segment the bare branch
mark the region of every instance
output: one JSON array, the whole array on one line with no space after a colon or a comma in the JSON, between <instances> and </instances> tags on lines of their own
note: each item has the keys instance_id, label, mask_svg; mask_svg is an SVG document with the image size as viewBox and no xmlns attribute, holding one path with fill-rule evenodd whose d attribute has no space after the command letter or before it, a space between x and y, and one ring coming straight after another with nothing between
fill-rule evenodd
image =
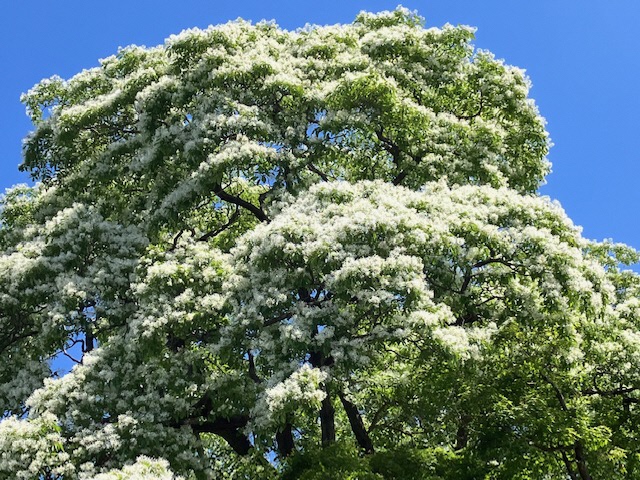
<instances>
[{"instance_id":1,"label":"bare branch","mask_svg":"<svg viewBox=\"0 0 640 480\"><path fill-rule=\"evenodd\" d=\"M328 176L315 167L312 163L308 163L307 166L308 169L319 176L323 181L328 182L329 180Z\"/></svg>"},{"instance_id":2,"label":"bare branch","mask_svg":"<svg viewBox=\"0 0 640 480\"><path fill-rule=\"evenodd\" d=\"M208 232L197 238L197 241L205 241L216 236L224 231L232 225L239 217L240 211L238 206L230 217L229 215L228 221L224 224L216 229Z\"/></svg>"},{"instance_id":3,"label":"bare branch","mask_svg":"<svg viewBox=\"0 0 640 480\"><path fill-rule=\"evenodd\" d=\"M374 452L374 449L372 441L366 429L360 413L355 405L347 399L343 392L339 392L338 394L348 418L351 427L358 444L363 451L368 454Z\"/></svg>"},{"instance_id":4,"label":"bare branch","mask_svg":"<svg viewBox=\"0 0 640 480\"><path fill-rule=\"evenodd\" d=\"M559 388L553 380L545 374L543 372L541 375L544 380L551 385L559 402L561 406L564 411L568 411L567 403L563 394Z\"/></svg>"},{"instance_id":5,"label":"bare branch","mask_svg":"<svg viewBox=\"0 0 640 480\"><path fill-rule=\"evenodd\" d=\"M248 357L249 367L249 378L250 378L257 384L258 384L262 383L262 379L257 375L257 373L253 355L249 350L247 353Z\"/></svg>"},{"instance_id":6,"label":"bare branch","mask_svg":"<svg viewBox=\"0 0 640 480\"><path fill-rule=\"evenodd\" d=\"M262 222L269 222L269 218L263 210L257 206L245 200L238 196L235 196L224 191L221 184L215 184L213 190L215 195L216 195L222 200L233 204L246 209Z\"/></svg>"}]
</instances>

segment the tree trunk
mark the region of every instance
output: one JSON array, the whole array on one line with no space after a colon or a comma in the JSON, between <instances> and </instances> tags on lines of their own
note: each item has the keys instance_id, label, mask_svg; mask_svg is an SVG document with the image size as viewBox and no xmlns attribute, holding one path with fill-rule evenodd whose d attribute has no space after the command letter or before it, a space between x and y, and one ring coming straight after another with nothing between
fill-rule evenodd
<instances>
[{"instance_id":1,"label":"tree trunk","mask_svg":"<svg viewBox=\"0 0 640 480\"><path fill-rule=\"evenodd\" d=\"M456 443L454 449L456 451L462 450L467 446L469 437L468 426L471 419L469 415L464 414L459 418L458 428L456 434Z\"/></svg>"},{"instance_id":2,"label":"tree trunk","mask_svg":"<svg viewBox=\"0 0 640 480\"><path fill-rule=\"evenodd\" d=\"M335 410L332 404L330 392L328 386L324 385L326 396L322 402L320 413L320 417L322 437L321 442L323 447L326 447L334 443L336 439L335 422Z\"/></svg>"},{"instance_id":3,"label":"tree trunk","mask_svg":"<svg viewBox=\"0 0 640 480\"><path fill-rule=\"evenodd\" d=\"M586 459L584 454L584 450L581 442L577 441L575 444L574 449L576 457L576 460L578 471L582 480L592 480L592 478L588 471L586 463Z\"/></svg>"},{"instance_id":4,"label":"tree trunk","mask_svg":"<svg viewBox=\"0 0 640 480\"><path fill-rule=\"evenodd\" d=\"M279 455L283 458L289 456L293 452L294 448L294 440L292 430L292 424L288 422L281 429L276 432L276 439L278 451Z\"/></svg>"},{"instance_id":5,"label":"tree trunk","mask_svg":"<svg viewBox=\"0 0 640 480\"><path fill-rule=\"evenodd\" d=\"M92 327L91 325L87 325L85 329L85 346L83 354L84 353L90 353L94 348L94 343L95 339L93 333Z\"/></svg>"},{"instance_id":6,"label":"tree trunk","mask_svg":"<svg viewBox=\"0 0 640 480\"><path fill-rule=\"evenodd\" d=\"M321 442L322 446L326 447L334 443L336 438L335 425L335 410L332 404L331 395L328 385L324 383L323 387L326 395L322 402L319 417L320 415L321 431L322 437ZM309 361L313 368L320 368L324 365L326 360L323 353L320 351L312 351L309 355ZM304 295L308 295L301 289L299 293L302 299ZM314 334L317 334L317 326Z\"/></svg>"},{"instance_id":7,"label":"tree trunk","mask_svg":"<svg viewBox=\"0 0 640 480\"><path fill-rule=\"evenodd\" d=\"M365 426L359 411L356 406L347 399L341 391L339 396L348 418L357 442L364 452L368 454L374 452L373 444Z\"/></svg>"}]
</instances>

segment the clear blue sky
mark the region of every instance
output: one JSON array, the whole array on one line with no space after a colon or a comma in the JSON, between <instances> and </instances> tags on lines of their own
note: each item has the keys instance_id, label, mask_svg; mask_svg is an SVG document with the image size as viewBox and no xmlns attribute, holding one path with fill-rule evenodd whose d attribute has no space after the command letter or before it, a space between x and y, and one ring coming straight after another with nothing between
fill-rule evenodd
<instances>
[{"instance_id":1,"label":"clear blue sky","mask_svg":"<svg viewBox=\"0 0 640 480\"><path fill-rule=\"evenodd\" d=\"M584 227L584 235L595 239L612 238L640 248L640 227L636 213L640 204L639 174L640 56L640 0L538 0L531 2L507 0L405 0L402 4L426 17L428 26L440 26L445 23L473 25L478 28L476 46L491 51L509 63L526 69L533 82L532 94L547 120L554 146L550 156L554 169L541 193L559 200L576 223ZM39 80L55 74L67 78L85 68L96 66L97 60L115 53L118 47L133 44L152 46L162 43L169 35L194 26L204 27L241 17L255 21L272 18L283 28L294 29L308 23L323 24L350 23L359 10L376 11L395 8L399 0L254 1L250 0L115 0L100 2L73 0L5 0L0 5L0 96L3 109L0 119L0 192L13 184L28 180L16 170L21 160L21 140L31 128L18 97Z\"/></svg>"}]
</instances>

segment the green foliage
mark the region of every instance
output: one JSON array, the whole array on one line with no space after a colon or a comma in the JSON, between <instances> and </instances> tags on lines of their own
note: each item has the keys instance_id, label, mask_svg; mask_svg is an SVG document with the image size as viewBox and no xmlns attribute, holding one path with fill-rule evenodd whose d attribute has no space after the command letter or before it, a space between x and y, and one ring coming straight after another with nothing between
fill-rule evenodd
<instances>
[{"instance_id":1,"label":"green foliage","mask_svg":"<svg viewBox=\"0 0 640 480\"><path fill-rule=\"evenodd\" d=\"M283 31L274 24L238 21L207 29L185 31L156 48L128 47L67 81L53 76L22 97L36 129L25 140L23 169L39 182L35 187L15 186L0 199L0 405L6 417L0 424L0 474L1 478L63 480L114 479L461 479L636 478L640 463L640 276L625 267L639 260L638 252L622 244L586 241L558 205L535 193L549 171L547 134L523 72L472 46L474 30L463 26L426 29L417 13L402 8L377 14L361 13L353 24ZM51 372L61 355L78 362L71 372Z\"/></svg>"}]
</instances>

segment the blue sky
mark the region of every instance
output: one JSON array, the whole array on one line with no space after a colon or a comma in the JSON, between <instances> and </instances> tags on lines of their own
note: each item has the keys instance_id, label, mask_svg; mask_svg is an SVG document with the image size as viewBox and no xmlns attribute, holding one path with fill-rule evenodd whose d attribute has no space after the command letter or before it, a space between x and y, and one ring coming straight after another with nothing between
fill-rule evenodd
<instances>
[{"instance_id":1,"label":"blue sky","mask_svg":"<svg viewBox=\"0 0 640 480\"><path fill-rule=\"evenodd\" d=\"M637 181L640 173L639 151L640 75L640 2L636 0L538 0L529 2L508 0L405 0L402 4L426 17L427 26L440 26L446 23L471 25L478 28L475 45L493 52L508 63L526 69L534 85L531 93L548 122L548 129L555 145L550 155L554 170L541 192L559 200L576 224L583 225L585 237L598 239L611 238L640 248L640 226L636 220L640 197ZM85 68L96 66L98 59L115 53L118 47L133 44L152 46L162 43L165 38L186 28L222 23L240 17L251 20L274 19L283 28L294 29L308 23L323 24L350 23L359 10L376 11L395 8L400 0L324 0L320 2L285 0L274 2L242 0L112 0L108 2L69 0L7 0L0 5L0 97L3 109L0 119L0 192L11 185L29 180L16 170L21 158L21 140L31 128L18 97L39 80L55 74L67 78Z\"/></svg>"}]
</instances>

